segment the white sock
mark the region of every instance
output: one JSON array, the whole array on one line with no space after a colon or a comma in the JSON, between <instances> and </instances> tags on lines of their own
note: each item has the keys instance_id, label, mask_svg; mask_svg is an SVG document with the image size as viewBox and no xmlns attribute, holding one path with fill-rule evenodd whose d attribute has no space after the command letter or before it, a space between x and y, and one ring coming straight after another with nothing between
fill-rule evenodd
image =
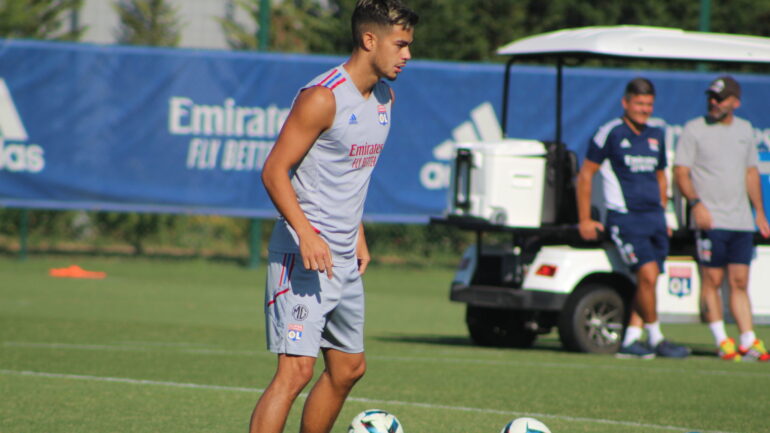
<instances>
[{"instance_id":1,"label":"white sock","mask_svg":"<svg viewBox=\"0 0 770 433\"><path fill-rule=\"evenodd\" d=\"M642 327L628 326L626 330L622 346L625 347L630 345L634 342L641 338L643 331Z\"/></svg>"},{"instance_id":2,"label":"white sock","mask_svg":"<svg viewBox=\"0 0 770 433\"><path fill-rule=\"evenodd\" d=\"M744 347L744 348L748 348L753 345L756 339L756 335L755 334L752 329L752 331L748 331L741 334L740 337L740 345Z\"/></svg>"},{"instance_id":3,"label":"white sock","mask_svg":"<svg viewBox=\"0 0 770 433\"><path fill-rule=\"evenodd\" d=\"M726 332L724 323L723 319L722 320L709 323L709 327L716 341L717 348L725 340L728 338Z\"/></svg>"},{"instance_id":4,"label":"white sock","mask_svg":"<svg viewBox=\"0 0 770 433\"><path fill-rule=\"evenodd\" d=\"M645 324L644 327L647 330L649 338L649 343L652 348L656 347L659 343L665 339L660 328L660 324L658 320L656 322Z\"/></svg>"}]
</instances>

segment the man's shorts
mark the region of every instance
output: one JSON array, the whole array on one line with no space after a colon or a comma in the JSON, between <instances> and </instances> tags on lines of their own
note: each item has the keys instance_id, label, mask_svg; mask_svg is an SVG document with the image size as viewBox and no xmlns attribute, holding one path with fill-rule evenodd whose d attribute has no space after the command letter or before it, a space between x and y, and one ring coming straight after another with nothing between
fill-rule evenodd
<instances>
[{"instance_id":1,"label":"man's shorts","mask_svg":"<svg viewBox=\"0 0 770 433\"><path fill-rule=\"evenodd\" d=\"M749 265L754 255L753 232L745 231L740 231L716 229L712 230L696 230L696 241L697 257L700 264L707 267L723 267L729 264L744 264Z\"/></svg>"},{"instance_id":2,"label":"man's shorts","mask_svg":"<svg viewBox=\"0 0 770 433\"><path fill-rule=\"evenodd\" d=\"M623 260L630 268L632 272L636 272L643 265L650 262L656 262L661 272L663 271L663 265L669 250L669 241L665 217L663 211L639 212L624 214L612 211L607 211L607 229Z\"/></svg>"},{"instance_id":3,"label":"man's shorts","mask_svg":"<svg viewBox=\"0 0 770 433\"><path fill-rule=\"evenodd\" d=\"M330 348L349 353L363 353L364 301L363 283L355 260L342 264L334 264L332 281L328 279L327 274L304 269L300 254L269 252L269 258L265 298L266 335L268 349L273 353L317 357L320 348Z\"/></svg>"}]
</instances>

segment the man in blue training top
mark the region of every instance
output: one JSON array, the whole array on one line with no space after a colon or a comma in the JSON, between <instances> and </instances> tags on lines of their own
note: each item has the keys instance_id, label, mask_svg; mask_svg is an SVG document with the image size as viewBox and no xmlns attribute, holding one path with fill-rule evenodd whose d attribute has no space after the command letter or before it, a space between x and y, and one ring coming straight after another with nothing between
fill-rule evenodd
<instances>
[{"instance_id":1,"label":"man in blue training top","mask_svg":"<svg viewBox=\"0 0 770 433\"><path fill-rule=\"evenodd\" d=\"M689 349L666 340L661 331L656 308L656 283L669 249L668 232L664 210L667 202L666 157L665 136L660 119L650 119L654 107L655 92L653 84L645 78L635 78L628 83L622 100L623 116L612 120L601 126L591 140L577 180L577 198L580 236L586 240L594 240L605 230L605 226L591 218L592 179L598 170L601 174L604 192L604 202L607 209L606 226L622 258L636 276L637 283L629 325L617 356L649 359L658 356L680 358L688 356ZM641 340L644 328L648 333L647 344Z\"/></svg>"}]
</instances>

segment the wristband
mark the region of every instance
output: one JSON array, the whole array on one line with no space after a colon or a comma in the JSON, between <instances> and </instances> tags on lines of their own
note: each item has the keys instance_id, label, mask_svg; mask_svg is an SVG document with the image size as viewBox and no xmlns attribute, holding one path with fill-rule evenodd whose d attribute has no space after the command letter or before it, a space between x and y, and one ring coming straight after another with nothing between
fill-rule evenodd
<instances>
[{"instance_id":1,"label":"wristband","mask_svg":"<svg viewBox=\"0 0 770 433\"><path fill-rule=\"evenodd\" d=\"M691 201L690 200L689 207L691 209L693 209L697 204L701 203L701 199L700 198L696 198Z\"/></svg>"}]
</instances>

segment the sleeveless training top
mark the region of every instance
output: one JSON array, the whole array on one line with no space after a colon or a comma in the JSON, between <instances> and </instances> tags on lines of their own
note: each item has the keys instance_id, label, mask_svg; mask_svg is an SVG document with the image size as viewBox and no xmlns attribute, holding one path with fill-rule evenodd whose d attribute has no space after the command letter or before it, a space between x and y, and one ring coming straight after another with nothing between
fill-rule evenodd
<instances>
[{"instance_id":1,"label":"sleeveless training top","mask_svg":"<svg viewBox=\"0 0 770 433\"><path fill-rule=\"evenodd\" d=\"M355 259L356 246L358 233L371 174L383 148L390 128L391 94L389 86L383 80L377 83L368 99L363 97L342 65L316 77L299 91L315 86L323 86L332 90L336 103L336 112L332 127L321 134L290 176L300 206L311 223L330 247L333 257L346 260ZM299 252L296 233L282 216L276 223L270 242L269 251L295 253Z\"/></svg>"}]
</instances>

